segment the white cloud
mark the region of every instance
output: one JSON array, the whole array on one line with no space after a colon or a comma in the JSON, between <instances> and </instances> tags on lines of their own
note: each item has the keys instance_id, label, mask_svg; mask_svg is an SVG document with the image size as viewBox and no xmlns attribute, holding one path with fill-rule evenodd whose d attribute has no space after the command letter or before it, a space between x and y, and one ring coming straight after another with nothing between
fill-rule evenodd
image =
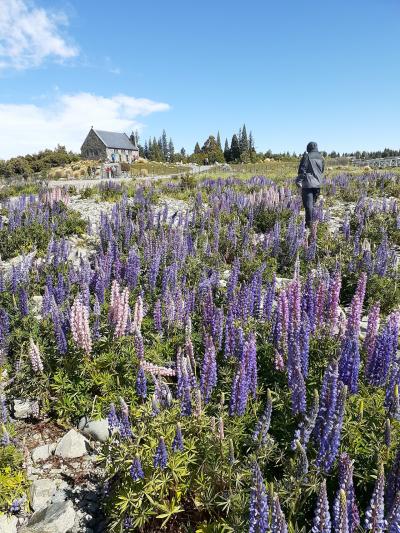
<instances>
[{"instance_id":1,"label":"white cloud","mask_svg":"<svg viewBox=\"0 0 400 533\"><path fill-rule=\"evenodd\" d=\"M141 116L146 116L152 113L170 109L169 104L156 102L143 98L137 98L121 94L109 98L86 93L58 95L51 103L46 105L26 104L0 104L0 159L6 159L13 156L36 152L46 148L53 148L59 143L74 151L79 151L81 145L91 126L98 129L129 133L132 129L141 128L141 124L136 119Z\"/></svg>"},{"instance_id":2,"label":"white cloud","mask_svg":"<svg viewBox=\"0 0 400 533\"><path fill-rule=\"evenodd\" d=\"M0 69L12 68L17 69L24 69L38 66L46 59L51 57L57 60L64 60L78 55L78 49L66 41L62 34L62 28L68 24L68 19L64 14L54 13L37 6L30 0L0 0Z\"/></svg>"}]
</instances>

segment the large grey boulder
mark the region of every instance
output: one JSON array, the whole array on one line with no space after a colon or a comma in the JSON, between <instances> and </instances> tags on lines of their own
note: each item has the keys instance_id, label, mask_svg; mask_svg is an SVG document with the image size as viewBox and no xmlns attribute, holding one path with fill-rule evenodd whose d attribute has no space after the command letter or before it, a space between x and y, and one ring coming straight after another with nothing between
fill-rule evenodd
<instances>
[{"instance_id":1,"label":"large grey boulder","mask_svg":"<svg viewBox=\"0 0 400 533\"><path fill-rule=\"evenodd\" d=\"M88 442L86 438L75 430L76 429L71 429L58 443L54 454L63 458L76 458L81 457L87 454L88 450Z\"/></svg>"},{"instance_id":2,"label":"large grey boulder","mask_svg":"<svg viewBox=\"0 0 400 533\"><path fill-rule=\"evenodd\" d=\"M28 418L32 416L37 417L39 413L39 406L38 401L34 400L29 400L15 399L13 403L13 411L15 419L24 419Z\"/></svg>"},{"instance_id":3,"label":"large grey boulder","mask_svg":"<svg viewBox=\"0 0 400 533\"><path fill-rule=\"evenodd\" d=\"M20 533L67 533L74 525L76 514L71 501L67 501L63 502L56 502L34 513L27 524L20 531Z\"/></svg>"},{"instance_id":4,"label":"large grey boulder","mask_svg":"<svg viewBox=\"0 0 400 533\"><path fill-rule=\"evenodd\" d=\"M49 503L56 491L56 484L52 479L38 479L33 482L30 488L30 503L33 510L37 511L47 506L48 502Z\"/></svg>"},{"instance_id":5,"label":"large grey boulder","mask_svg":"<svg viewBox=\"0 0 400 533\"><path fill-rule=\"evenodd\" d=\"M16 516L0 515L0 533L17 533L17 528L18 520Z\"/></svg>"},{"instance_id":6,"label":"large grey boulder","mask_svg":"<svg viewBox=\"0 0 400 533\"><path fill-rule=\"evenodd\" d=\"M50 443L52 444L47 444L39 446L33 449L31 453L32 460L35 462L42 461L46 461L54 452L56 448L57 444L55 443Z\"/></svg>"},{"instance_id":7,"label":"large grey boulder","mask_svg":"<svg viewBox=\"0 0 400 533\"><path fill-rule=\"evenodd\" d=\"M85 416L81 418L78 426L79 430L85 435L97 441L101 442L105 442L109 438L110 434L108 419L94 420L89 419L89 418Z\"/></svg>"}]
</instances>

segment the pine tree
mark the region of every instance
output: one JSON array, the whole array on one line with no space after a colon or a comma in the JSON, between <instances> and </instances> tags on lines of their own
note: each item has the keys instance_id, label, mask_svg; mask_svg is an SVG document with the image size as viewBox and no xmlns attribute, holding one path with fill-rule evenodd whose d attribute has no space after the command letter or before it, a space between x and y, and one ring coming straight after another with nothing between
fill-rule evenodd
<instances>
[{"instance_id":1,"label":"pine tree","mask_svg":"<svg viewBox=\"0 0 400 533\"><path fill-rule=\"evenodd\" d=\"M186 152L184 147L182 147L180 151L180 154L182 158L186 158Z\"/></svg>"},{"instance_id":2,"label":"pine tree","mask_svg":"<svg viewBox=\"0 0 400 533\"><path fill-rule=\"evenodd\" d=\"M230 152L231 161L236 162L240 161L240 149L238 137L235 133L232 137L231 143Z\"/></svg>"},{"instance_id":3,"label":"pine tree","mask_svg":"<svg viewBox=\"0 0 400 533\"><path fill-rule=\"evenodd\" d=\"M249 137L249 144L250 160L252 163L256 161L256 152L254 143L254 139L251 131L250 130Z\"/></svg>"},{"instance_id":4,"label":"pine tree","mask_svg":"<svg viewBox=\"0 0 400 533\"><path fill-rule=\"evenodd\" d=\"M145 141L143 157L147 159L148 159L149 155L149 150L147 141Z\"/></svg>"},{"instance_id":5,"label":"pine tree","mask_svg":"<svg viewBox=\"0 0 400 533\"><path fill-rule=\"evenodd\" d=\"M204 160L207 159L209 164L213 164L217 162L222 163L224 160L224 156L222 150L219 146L214 136L210 135L202 147L201 151L204 155Z\"/></svg>"},{"instance_id":6,"label":"pine tree","mask_svg":"<svg viewBox=\"0 0 400 533\"><path fill-rule=\"evenodd\" d=\"M168 160L171 162L175 161L174 160L175 151L174 146L172 139L172 138L169 139L168 148Z\"/></svg>"},{"instance_id":7,"label":"pine tree","mask_svg":"<svg viewBox=\"0 0 400 533\"><path fill-rule=\"evenodd\" d=\"M167 160L168 158L168 144L167 137L165 129L164 129L162 133L160 147L163 156L163 160Z\"/></svg>"},{"instance_id":8,"label":"pine tree","mask_svg":"<svg viewBox=\"0 0 400 533\"><path fill-rule=\"evenodd\" d=\"M194 149L194 153L197 154L201 153L201 151L200 146L198 142L197 141Z\"/></svg>"},{"instance_id":9,"label":"pine tree","mask_svg":"<svg viewBox=\"0 0 400 533\"><path fill-rule=\"evenodd\" d=\"M229 146L227 138L226 140L225 138L224 156L226 162L230 162L231 160L231 152Z\"/></svg>"},{"instance_id":10,"label":"pine tree","mask_svg":"<svg viewBox=\"0 0 400 533\"><path fill-rule=\"evenodd\" d=\"M217 136L217 142L218 146L222 151L221 138L220 140L220 135L219 130Z\"/></svg>"},{"instance_id":11,"label":"pine tree","mask_svg":"<svg viewBox=\"0 0 400 533\"><path fill-rule=\"evenodd\" d=\"M246 127L244 123L242 130L241 131L241 135L239 138L240 147L240 151L241 155L243 154L247 154L249 151L249 144L248 140Z\"/></svg>"}]
</instances>

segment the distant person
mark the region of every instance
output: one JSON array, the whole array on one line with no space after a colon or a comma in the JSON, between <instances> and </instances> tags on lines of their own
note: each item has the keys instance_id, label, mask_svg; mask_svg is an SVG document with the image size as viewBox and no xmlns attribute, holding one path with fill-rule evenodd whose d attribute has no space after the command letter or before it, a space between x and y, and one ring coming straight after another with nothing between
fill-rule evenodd
<instances>
[{"instance_id":1,"label":"distant person","mask_svg":"<svg viewBox=\"0 0 400 533\"><path fill-rule=\"evenodd\" d=\"M317 142L309 142L307 146L307 150L303 155L300 163L296 180L297 187L301 188L303 205L305 210L305 219L307 228L310 228L313 220L313 210L316 202L320 194L320 189L322 185L323 175L325 166L323 157L318 150Z\"/></svg>"}]
</instances>

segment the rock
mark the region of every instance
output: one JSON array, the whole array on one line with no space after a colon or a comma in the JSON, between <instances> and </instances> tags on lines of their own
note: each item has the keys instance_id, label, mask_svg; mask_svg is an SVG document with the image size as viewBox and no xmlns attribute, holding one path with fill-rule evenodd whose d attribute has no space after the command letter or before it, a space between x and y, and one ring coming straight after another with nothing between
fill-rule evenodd
<instances>
[{"instance_id":1,"label":"rock","mask_svg":"<svg viewBox=\"0 0 400 533\"><path fill-rule=\"evenodd\" d=\"M33 449L31 453L32 459L34 462L43 461L47 460L54 452L56 448L56 443L50 443L52 444L47 444L39 446Z\"/></svg>"},{"instance_id":2,"label":"rock","mask_svg":"<svg viewBox=\"0 0 400 533\"><path fill-rule=\"evenodd\" d=\"M88 446L88 442L86 438L75 430L76 429L71 429L58 443L55 451L55 455L65 458L74 458L81 457L87 454Z\"/></svg>"},{"instance_id":3,"label":"rock","mask_svg":"<svg viewBox=\"0 0 400 533\"><path fill-rule=\"evenodd\" d=\"M68 497L67 492L63 489L56 491L52 498L52 503L61 502L65 501Z\"/></svg>"},{"instance_id":4,"label":"rock","mask_svg":"<svg viewBox=\"0 0 400 533\"><path fill-rule=\"evenodd\" d=\"M39 405L38 401L34 400L26 400L16 399L13 403L13 407L14 417L18 419L25 419L34 416L34 417L38 416L39 410Z\"/></svg>"},{"instance_id":5,"label":"rock","mask_svg":"<svg viewBox=\"0 0 400 533\"><path fill-rule=\"evenodd\" d=\"M30 491L30 501L32 509L36 511L45 507L50 501L52 497L56 491L56 485L54 481L50 479L38 479L31 484Z\"/></svg>"},{"instance_id":6,"label":"rock","mask_svg":"<svg viewBox=\"0 0 400 533\"><path fill-rule=\"evenodd\" d=\"M20 533L67 533L74 525L76 513L70 500L65 502L56 502L34 513L25 527L20 530Z\"/></svg>"},{"instance_id":7,"label":"rock","mask_svg":"<svg viewBox=\"0 0 400 533\"><path fill-rule=\"evenodd\" d=\"M17 528L18 520L16 516L0 515L0 533L15 533L17 532Z\"/></svg>"},{"instance_id":8,"label":"rock","mask_svg":"<svg viewBox=\"0 0 400 533\"><path fill-rule=\"evenodd\" d=\"M95 420L91 420L85 416L81 418L78 426L84 435L93 439L100 442L105 442L110 435L108 419Z\"/></svg>"}]
</instances>

